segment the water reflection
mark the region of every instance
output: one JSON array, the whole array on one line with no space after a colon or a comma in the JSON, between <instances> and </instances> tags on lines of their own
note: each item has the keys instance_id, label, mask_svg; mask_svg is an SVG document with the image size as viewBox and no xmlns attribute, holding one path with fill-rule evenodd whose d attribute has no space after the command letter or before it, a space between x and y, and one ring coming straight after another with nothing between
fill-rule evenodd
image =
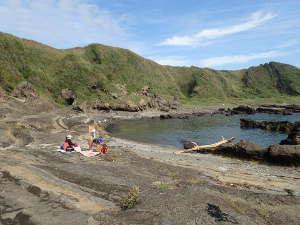
<instances>
[{"instance_id":1,"label":"water reflection","mask_svg":"<svg viewBox=\"0 0 300 225\"><path fill-rule=\"evenodd\" d=\"M168 120L152 119L133 121L121 121L115 124L111 127L110 132L114 135L119 137L126 138L142 142L146 142L169 145L173 145L179 148L182 148L181 140L188 140L195 141L201 144L209 144L220 140L222 135L226 138L232 137L236 137L236 142L242 139L244 139L266 146L279 143L282 139L286 138L286 134L276 132L272 132L259 129L240 129L240 118L248 118L260 121L264 120L271 121L286 121L294 122L300 120L300 114L286 115L286 116L274 114L265 114L243 115L225 116L221 114L214 115L207 115L199 117L192 117L188 119L172 119Z\"/></svg>"}]
</instances>

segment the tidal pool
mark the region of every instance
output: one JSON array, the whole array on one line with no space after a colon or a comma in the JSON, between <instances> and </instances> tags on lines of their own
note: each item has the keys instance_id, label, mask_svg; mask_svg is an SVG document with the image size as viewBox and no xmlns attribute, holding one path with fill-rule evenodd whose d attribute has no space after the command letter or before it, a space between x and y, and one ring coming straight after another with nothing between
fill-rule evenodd
<instances>
[{"instance_id":1,"label":"tidal pool","mask_svg":"<svg viewBox=\"0 0 300 225\"><path fill-rule=\"evenodd\" d=\"M188 119L172 119L162 120L158 118L154 119L130 120L117 122L110 126L108 130L114 136L141 142L166 145L172 145L182 149L182 141L185 140L194 141L200 144L210 144L220 140L222 136L225 138L236 137L235 143L242 139L257 143L263 146L268 146L272 144L278 144L281 140L287 138L286 134L278 132L273 132L260 129L244 129L240 128L240 118L248 118L260 121L287 121L294 122L300 120L300 113L290 115L268 114L258 113L260 114L246 115L240 115L226 116L222 114L205 115L198 117L191 117Z\"/></svg>"}]
</instances>

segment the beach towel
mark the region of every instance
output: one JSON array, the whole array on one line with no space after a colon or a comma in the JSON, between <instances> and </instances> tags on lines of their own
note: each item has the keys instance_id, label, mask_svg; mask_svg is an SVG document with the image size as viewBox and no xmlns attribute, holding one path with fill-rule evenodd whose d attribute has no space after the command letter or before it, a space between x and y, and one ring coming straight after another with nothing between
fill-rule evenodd
<instances>
[{"instance_id":1,"label":"beach towel","mask_svg":"<svg viewBox=\"0 0 300 225\"><path fill-rule=\"evenodd\" d=\"M82 151L80 147L78 146L73 149L76 150L72 152L77 152L80 153L86 157L90 157L95 156L100 154L100 152L93 152L92 150L86 151ZM60 146L58 146L58 149L57 147L56 151L64 153L72 153L70 152L68 152L60 148Z\"/></svg>"},{"instance_id":2,"label":"beach towel","mask_svg":"<svg viewBox=\"0 0 300 225\"><path fill-rule=\"evenodd\" d=\"M91 150L87 151L82 151L78 152L85 156L88 157L90 157L95 156L101 154L98 152L94 152Z\"/></svg>"}]
</instances>

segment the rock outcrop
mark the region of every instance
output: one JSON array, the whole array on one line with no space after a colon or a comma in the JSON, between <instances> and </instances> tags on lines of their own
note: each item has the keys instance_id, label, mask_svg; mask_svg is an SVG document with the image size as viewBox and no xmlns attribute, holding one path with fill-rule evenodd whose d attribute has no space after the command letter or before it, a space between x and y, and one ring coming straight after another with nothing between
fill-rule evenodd
<instances>
[{"instance_id":1,"label":"rock outcrop","mask_svg":"<svg viewBox=\"0 0 300 225\"><path fill-rule=\"evenodd\" d=\"M271 162L280 164L285 165L300 165L300 145L270 145L268 149L267 160Z\"/></svg>"},{"instance_id":2,"label":"rock outcrop","mask_svg":"<svg viewBox=\"0 0 300 225\"><path fill-rule=\"evenodd\" d=\"M142 111L148 109L155 109L168 112L172 109L176 109L178 104L174 101L168 100L166 100L158 96L153 96L151 97L144 97L139 100L140 101L136 103L130 100L123 101L125 102L123 103L111 103L100 101L86 101L79 104L75 104L73 108L78 111L87 112L95 110L103 110L108 111L112 110L117 111L122 111L135 112Z\"/></svg>"},{"instance_id":3,"label":"rock outcrop","mask_svg":"<svg viewBox=\"0 0 300 225\"><path fill-rule=\"evenodd\" d=\"M227 115L244 114L266 113L271 114L277 114L290 115L297 112L300 112L300 106L298 105L293 104L291 105L262 105L258 107L254 107L241 105L237 107L225 109L226 108L220 108L218 112L223 113Z\"/></svg>"},{"instance_id":4,"label":"rock outcrop","mask_svg":"<svg viewBox=\"0 0 300 225\"><path fill-rule=\"evenodd\" d=\"M76 96L72 90L68 89L62 89L61 94L62 99L64 100L66 104L71 105L75 102Z\"/></svg>"},{"instance_id":5,"label":"rock outcrop","mask_svg":"<svg viewBox=\"0 0 300 225\"><path fill-rule=\"evenodd\" d=\"M280 145L300 145L300 132L299 128L295 128L288 136L288 137L280 142Z\"/></svg>"},{"instance_id":6,"label":"rock outcrop","mask_svg":"<svg viewBox=\"0 0 300 225\"><path fill-rule=\"evenodd\" d=\"M250 119L245 118L241 118L240 120L240 124L241 128L258 128L267 130L272 131L278 131L287 133L291 133L291 132L299 127L300 127L300 122L294 122L294 123L286 121L261 121L261 122Z\"/></svg>"},{"instance_id":7,"label":"rock outcrop","mask_svg":"<svg viewBox=\"0 0 300 225\"><path fill-rule=\"evenodd\" d=\"M267 149L260 145L245 140L241 140L239 143L235 144L229 144L222 146L221 146L212 152L216 154L220 154L230 156L234 156L240 158L252 160L262 160L265 156L267 152Z\"/></svg>"},{"instance_id":8,"label":"rock outcrop","mask_svg":"<svg viewBox=\"0 0 300 225\"><path fill-rule=\"evenodd\" d=\"M255 109L255 108L248 106L244 106L242 105L231 109L230 113L233 115L234 114L254 114L256 112Z\"/></svg>"},{"instance_id":9,"label":"rock outcrop","mask_svg":"<svg viewBox=\"0 0 300 225\"><path fill-rule=\"evenodd\" d=\"M184 149L190 149L196 147L198 144L194 142L185 140L182 140L181 142L183 145Z\"/></svg>"},{"instance_id":10,"label":"rock outcrop","mask_svg":"<svg viewBox=\"0 0 300 225\"><path fill-rule=\"evenodd\" d=\"M210 149L198 151L200 153L208 153L221 155L243 159L250 160L256 160L258 161L272 163L280 165L295 166L300 166L300 145L272 145L268 147L264 147L255 143L250 142L242 139L239 143L235 144L227 144L220 146L215 149ZM191 147L190 145L186 147Z\"/></svg>"},{"instance_id":11,"label":"rock outcrop","mask_svg":"<svg viewBox=\"0 0 300 225\"><path fill-rule=\"evenodd\" d=\"M29 101L36 100L39 96L37 92L34 87L33 87L31 83L27 82L21 82L21 83L17 85L15 89L13 90L12 95L13 96L17 98L21 99L27 102Z\"/></svg>"}]
</instances>

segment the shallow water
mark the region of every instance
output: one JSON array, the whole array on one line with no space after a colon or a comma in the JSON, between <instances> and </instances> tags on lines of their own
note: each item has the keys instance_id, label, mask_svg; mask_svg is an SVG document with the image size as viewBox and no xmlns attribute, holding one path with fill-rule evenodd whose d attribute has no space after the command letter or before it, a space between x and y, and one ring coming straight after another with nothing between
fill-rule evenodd
<instances>
[{"instance_id":1,"label":"shallow water","mask_svg":"<svg viewBox=\"0 0 300 225\"><path fill-rule=\"evenodd\" d=\"M226 116L222 114L206 115L198 117L191 117L188 119L170 119L166 120L154 119L147 119L132 121L120 121L111 126L109 130L113 136L129 139L142 142L167 145L172 145L182 149L182 140L188 140L197 142L200 144L210 144L220 140L223 135L225 138L236 137L235 143L242 139L257 143L264 146L268 146L272 144L277 144L288 136L284 133L274 132L258 129L244 129L240 128L240 118L248 118L260 121L264 120L269 121L287 121L294 122L300 120L300 113L297 114L289 115L267 114L241 115Z\"/></svg>"}]
</instances>

